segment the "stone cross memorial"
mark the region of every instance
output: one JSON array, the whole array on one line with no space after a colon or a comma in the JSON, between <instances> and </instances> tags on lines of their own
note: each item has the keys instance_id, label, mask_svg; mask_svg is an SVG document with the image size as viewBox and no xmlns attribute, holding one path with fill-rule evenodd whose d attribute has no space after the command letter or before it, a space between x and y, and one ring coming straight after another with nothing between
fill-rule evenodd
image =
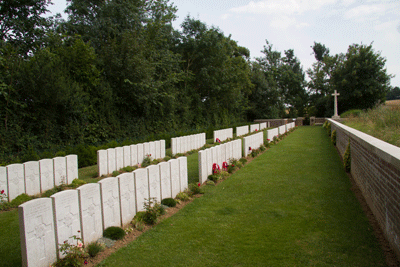
<instances>
[{"instance_id":1,"label":"stone cross memorial","mask_svg":"<svg viewBox=\"0 0 400 267\"><path fill-rule=\"evenodd\" d=\"M339 119L340 117L338 115L337 97L338 96L341 94L337 93L336 89L334 92L335 93L331 95L334 96L334 115L331 117L334 119Z\"/></svg>"}]
</instances>

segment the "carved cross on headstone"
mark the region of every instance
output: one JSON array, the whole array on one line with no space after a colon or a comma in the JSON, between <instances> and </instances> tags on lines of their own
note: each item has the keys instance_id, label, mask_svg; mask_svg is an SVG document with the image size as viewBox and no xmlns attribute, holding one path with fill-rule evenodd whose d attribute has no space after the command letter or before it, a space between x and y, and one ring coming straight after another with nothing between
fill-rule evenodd
<instances>
[{"instance_id":1,"label":"carved cross on headstone","mask_svg":"<svg viewBox=\"0 0 400 267\"><path fill-rule=\"evenodd\" d=\"M334 92L335 93L331 95L334 96L334 116L333 114L332 118L339 118L338 113L337 98L337 96L341 95L335 90Z\"/></svg>"}]
</instances>

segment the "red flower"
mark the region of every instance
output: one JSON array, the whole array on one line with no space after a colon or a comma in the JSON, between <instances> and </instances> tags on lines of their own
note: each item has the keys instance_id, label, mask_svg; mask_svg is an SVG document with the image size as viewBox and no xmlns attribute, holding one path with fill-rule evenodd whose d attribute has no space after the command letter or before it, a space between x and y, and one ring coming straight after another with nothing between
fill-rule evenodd
<instances>
[{"instance_id":1,"label":"red flower","mask_svg":"<svg viewBox=\"0 0 400 267\"><path fill-rule=\"evenodd\" d=\"M252 150L251 146L250 148L249 146L249 150Z\"/></svg>"},{"instance_id":2,"label":"red flower","mask_svg":"<svg viewBox=\"0 0 400 267\"><path fill-rule=\"evenodd\" d=\"M270 139L267 139L267 141L270 141Z\"/></svg>"},{"instance_id":3,"label":"red flower","mask_svg":"<svg viewBox=\"0 0 400 267\"><path fill-rule=\"evenodd\" d=\"M257 129L254 131L259 131Z\"/></svg>"},{"instance_id":4,"label":"red flower","mask_svg":"<svg viewBox=\"0 0 400 267\"><path fill-rule=\"evenodd\" d=\"M88 263L86 259L84 262L84 265L87 265Z\"/></svg>"},{"instance_id":5,"label":"red flower","mask_svg":"<svg viewBox=\"0 0 400 267\"><path fill-rule=\"evenodd\" d=\"M2 189L1 194L4 194L5 191L3 190Z\"/></svg>"},{"instance_id":6,"label":"red flower","mask_svg":"<svg viewBox=\"0 0 400 267\"><path fill-rule=\"evenodd\" d=\"M201 185L201 183L198 183L198 187L202 186Z\"/></svg>"},{"instance_id":7,"label":"red flower","mask_svg":"<svg viewBox=\"0 0 400 267\"><path fill-rule=\"evenodd\" d=\"M232 166L233 167L234 167L233 163Z\"/></svg>"}]
</instances>

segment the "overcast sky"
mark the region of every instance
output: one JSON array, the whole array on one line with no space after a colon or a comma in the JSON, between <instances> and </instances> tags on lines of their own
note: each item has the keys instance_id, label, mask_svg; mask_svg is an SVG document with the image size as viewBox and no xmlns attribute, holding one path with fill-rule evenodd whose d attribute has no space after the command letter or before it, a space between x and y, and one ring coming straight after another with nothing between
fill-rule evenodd
<instances>
[{"instance_id":1,"label":"overcast sky","mask_svg":"<svg viewBox=\"0 0 400 267\"><path fill-rule=\"evenodd\" d=\"M305 72L315 61L311 47L315 41L323 44L330 49L330 54L345 53L351 44L373 44L374 51L379 51L386 60L387 73L397 75L391 81L392 86L400 86L400 0L270 0L260 1L238 0L173 0L174 5L178 8L177 14L178 18L173 24L175 28L180 29L180 25L187 15L200 20L210 26L218 27L226 36L230 35L233 40L237 41L239 45L248 48L252 58L263 56L262 51L266 39L272 44L275 49L283 54L284 50L293 49L295 54L299 59ZM64 11L66 5L66 0L51 0L55 4L49 9L55 13Z\"/></svg>"}]
</instances>

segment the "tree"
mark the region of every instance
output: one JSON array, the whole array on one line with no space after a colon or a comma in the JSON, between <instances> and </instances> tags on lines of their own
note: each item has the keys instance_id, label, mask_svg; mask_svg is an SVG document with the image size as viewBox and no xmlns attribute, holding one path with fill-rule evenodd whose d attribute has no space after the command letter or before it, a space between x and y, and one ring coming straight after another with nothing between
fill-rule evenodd
<instances>
[{"instance_id":1,"label":"tree","mask_svg":"<svg viewBox=\"0 0 400 267\"><path fill-rule=\"evenodd\" d=\"M386 100L396 100L400 99L400 88L396 86L396 87L393 88L387 93Z\"/></svg>"},{"instance_id":2,"label":"tree","mask_svg":"<svg viewBox=\"0 0 400 267\"><path fill-rule=\"evenodd\" d=\"M341 113L351 109L367 109L372 108L379 103L383 103L390 88L390 80L392 75L388 75L385 67L386 59L382 57L379 52L375 52L371 45L362 45L354 44L349 46L348 50L342 61L337 61L337 66L332 73L331 84L333 89L337 90L340 94L340 99L338 108Z\"/></svg>"}]
</instances>

